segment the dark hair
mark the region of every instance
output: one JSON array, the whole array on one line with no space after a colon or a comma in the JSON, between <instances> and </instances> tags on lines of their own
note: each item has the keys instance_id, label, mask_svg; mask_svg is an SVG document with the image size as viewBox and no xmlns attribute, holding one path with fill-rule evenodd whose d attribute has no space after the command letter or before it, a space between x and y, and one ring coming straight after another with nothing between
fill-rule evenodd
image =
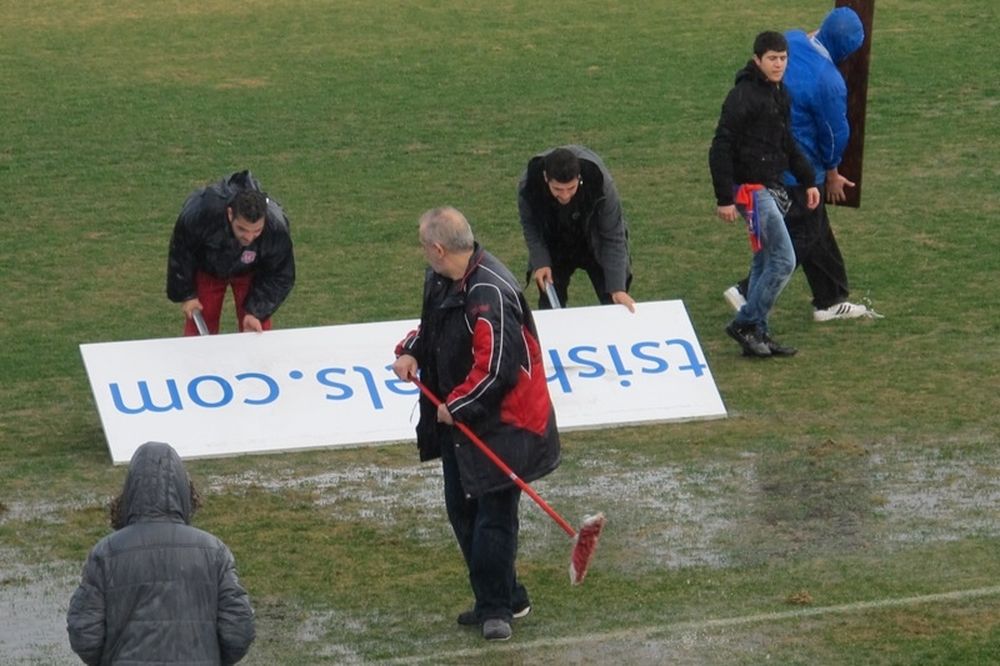
<instances>
[{"instance_id":1,"label":"dark hair","mask_svg":"<svg viewBox=\"0 0 1000 666\"><path fill-rule=\"evenodd\" d=\"M235 218L242 218L251 222L256 222L265 217L267 210L267 198L265 194L259 191L249 189L239 191L230 201L229 206L233 212Z\"/></svg>"},{"instance_id":2,"label":"dark hair","mask_svg":"<svg viewBox=\"0 0 1000 666\"><path fill-rule=\"evenodd\" d=\"M580 176L580 162L576 155L568 149L564 148L557 148L544 157L544 167L545 173L548 179L561 183L566 183L574 180Z\"/></svg>"},{"instance_id":3,"label":"dark hair","mask_svg":"<svg viewBox=\"0 0 1000 666\"><path fill-rule=\"evenodd\" d=\"M788 44L786 38L781 33L773 31L766 31L758 34L754 41L753 50L754 54L759 58L768 51L781 52L787 52L788 48Z\"/></svg>"}]
</instances>

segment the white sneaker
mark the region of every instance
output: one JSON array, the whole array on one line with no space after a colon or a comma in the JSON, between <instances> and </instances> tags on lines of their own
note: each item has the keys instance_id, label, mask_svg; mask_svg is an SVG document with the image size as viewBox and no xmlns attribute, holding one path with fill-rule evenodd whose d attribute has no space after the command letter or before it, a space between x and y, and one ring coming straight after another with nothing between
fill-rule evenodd
<instances>
[{"instance_id":1,"label":"white sneaker","mask_svg":"<svg viewBox=\"0 0 1000 666\"><path fill-rule=\"evenodd\" d=\"M841 319L870 318L881 318L881 315L870 309L866 305L850 303L845 301L825 309L814 309L813 316L814 321L820 322Z\"/></svg>"},{"instance_id":2,"label":"white sneaker","mask_svg":"<svg viewBox=\"0 0 1000 666\"><path fill-rule=\"evenodd\" d=\"M723 296L731 308L735 311L739 311L746 302L745 298L739 291L737 285L734 285L723 292Z\"/></svg>"}]
</instances>

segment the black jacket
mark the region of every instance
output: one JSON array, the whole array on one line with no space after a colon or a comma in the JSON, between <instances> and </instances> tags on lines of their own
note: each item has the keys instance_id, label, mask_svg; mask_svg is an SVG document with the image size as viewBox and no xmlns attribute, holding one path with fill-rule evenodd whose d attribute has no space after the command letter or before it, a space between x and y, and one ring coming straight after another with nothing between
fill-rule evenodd
<instances>
[{"instance_id":1,"label":"black jacket","mask_svg":"<svg viewBox=\"0 0 1000 666\"><path fill-rule=\"evenodd\" d=\"M812 186L815 182L815 172L794 141L790 127L790 99L784 85L771 83L752 60L736 74L736 83L726 98L709 152L709 163L717 203L721 206L733 204L734 188L741 184L759 184L771 187L781 186L783 172L790 169L799 182Z\"/></svg>"},{"instance_id":2,"label":"black jacket","mask_svg":"<svg viewBox=\"0 0 1000 666\"><path fill-rule=\"evenodd\" d=\"M604 272L605 285L609 292L626 291L631 274L628 227L622 209L618 192L610 173L597 154L584 146L567 145L580 161L582 182L575 197L582 215L579 231L583 243ZM554 148L532 157L521 177L518 188L518 205L521 224L529 255L529 275L541 266L553 266L553 256L559 256L562 243L558 236L555 218L555 202L544 179L544 159Z\"/></svg>"},{"instance_id":3,"label":"black jacket","mask_svg":"<svg viewBox=\"0 0 1000 666\"><path fill-rule=\"evenodd\" d=\"M196 297L195 274L199 270L220 278L226 278L253 271L253 283L244 304L246 311L261 320L269 318L287 298L295 282L295 266L289 221L279 203L269 198L264 231L249 247L242 247L233 234L225 212L234 195L244 189L262 190L260 184L249 171L242 171L192 193L185 202L177 219L170 242L166 286L168 298L175 302L182 302Z\"/></svg>"},{"instance_id":4,"label":"black jacket","mask_svg":"<svg viewBox=\"0 0 1000 666\"><path fill-rule=\"evenodd\" d=\"M244 589L239 583L232 554L221 540L188 524L192 511L191 483L175 450L165 444L152 442L142 445L132 457L122 496L121 514L127 525L100 540L90 553L83 570L82 582L71 598L66 624L72 648L86 664L146 663L233 664L245 655L255 637L254 614Z\"/></svg>"},{"instance_id":5,"label":"black jacket","mask_svg":"<svg viewBox=\"0 0 1000 666\"><path fill-rule=\"evenodd\" d=\"M555 416L548 391L540 347L533 318L517 282L507 268L477 245L464 277L456 282L427 269L420 328L410 333L396 348L396 355L409 354L417 359L422 382L447 404L453 418L464 423L525 481L537 479L556 469L560 461L560 448ZM435 406L422 395L420 421L416 429L421 461L439 457L443 446L455 447L463 488L470 498L511 486L513 482L455 428L437 423Z\"/></svg>"}]
</instances>

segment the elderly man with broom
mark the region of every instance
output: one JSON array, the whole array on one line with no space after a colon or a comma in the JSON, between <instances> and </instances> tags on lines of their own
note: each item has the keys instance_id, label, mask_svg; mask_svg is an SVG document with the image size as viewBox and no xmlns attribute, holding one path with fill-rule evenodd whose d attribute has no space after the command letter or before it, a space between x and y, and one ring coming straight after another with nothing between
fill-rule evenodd
<instances>
[{"instance_id":1,"label":"elderly man with broom","mask_svg":"<svg viewBox=\"0 0 1000 666\"><path fill-rule=\"evenodd\" d=\"M515 565L519 529L518 508L522 489L554 516L558 517L526 483L551 473L560 463L559 437L533 318L515 277L503 264L476 243L470 225L462 213L451 207L429 210L420 217L419 238L428 264L420 325L398 344L393 369L399 378L417 383L423 393L416 438L421 460L442 459L446 511L467 566L475 605L458 616L459 625L480 626L485 640L509 640L512 618L526 616L531 609L527 591L517 576ZM581 580L603 520L577 541L587 556L575 555Z\"/></svg>"}]
</instances>

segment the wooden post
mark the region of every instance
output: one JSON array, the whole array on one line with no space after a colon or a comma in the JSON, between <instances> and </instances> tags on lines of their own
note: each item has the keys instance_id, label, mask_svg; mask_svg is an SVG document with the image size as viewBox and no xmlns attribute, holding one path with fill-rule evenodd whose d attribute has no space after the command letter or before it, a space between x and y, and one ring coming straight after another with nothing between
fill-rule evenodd
<instances>
[{"instance_id":1,"label":"wooden post","mask_svg":"<svg viewBox=\"0 0 1000 666\"><path fill-rule=\"evenodd\" d=\"M851 133L839 170L842 175L857 184L854 188L845 188L846 200L838 204L858 208L860 204L862 185L864 137L872 30L875 0L835 0L835 7L849 7L857 13L863 24L865 36L862 46L840 64L839 69L845 79L848 93L848 117Z\"/></svg>"}]
</instances>

